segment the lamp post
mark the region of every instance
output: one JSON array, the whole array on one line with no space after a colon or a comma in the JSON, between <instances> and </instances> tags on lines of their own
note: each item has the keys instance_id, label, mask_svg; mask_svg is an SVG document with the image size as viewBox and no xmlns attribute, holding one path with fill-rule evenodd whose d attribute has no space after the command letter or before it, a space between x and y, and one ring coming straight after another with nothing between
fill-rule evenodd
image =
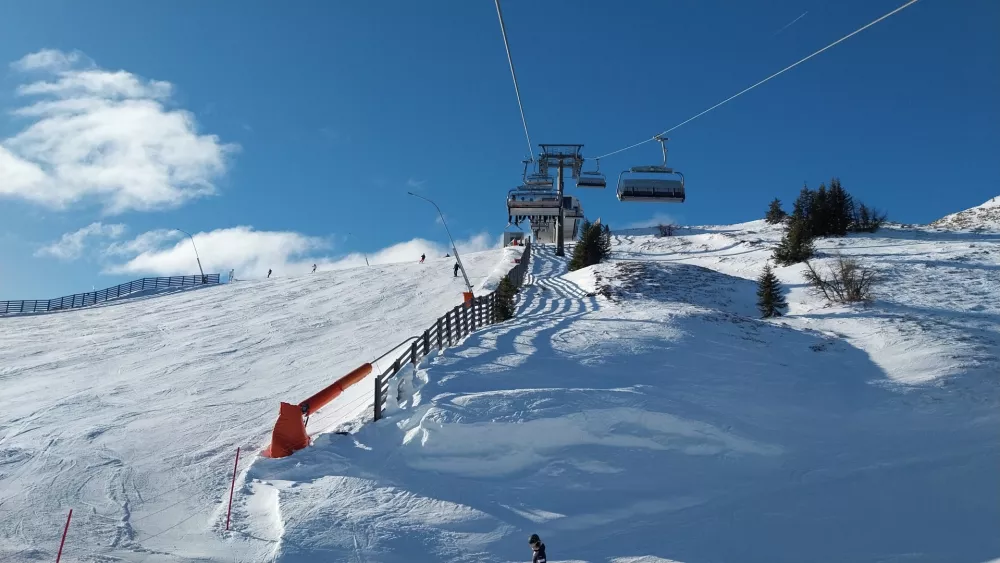
<instances>
[{"instance_id":1,"label":"lamp post","mask_svg":"<svg viewBox=\"0 0 1000 563\"><path fill-rule=\"evenodd\" d=\"M180 229L173 229L184 234L188 236L190 239L196 255L196 258L201 276L202 283L205 283L205 277L200 260L193 236L189 233Z\"/></svg>"},{"instance_id":2,"label":"lamp post","mask_svg":"<svg viewBox=\"0 0 1000 563\"><path fill-rule=\"evenodd\" d=\"M410 195L427 201L433 205L438 211L442 221L453 247L454 254L462 272L469 294L473 294L473 290L465 269L461 261L455 242L445 221L443 214L437 204L427 198L411 192L406 192Z\"/></svg>"}]
</instances>

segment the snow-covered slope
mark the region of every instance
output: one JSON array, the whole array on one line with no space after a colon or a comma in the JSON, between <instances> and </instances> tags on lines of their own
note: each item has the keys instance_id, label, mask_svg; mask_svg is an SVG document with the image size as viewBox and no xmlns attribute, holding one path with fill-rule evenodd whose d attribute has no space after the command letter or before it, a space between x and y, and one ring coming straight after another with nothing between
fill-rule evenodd
<instances>
[{"instance_id":1,"label":"snow-covered slope","mask_svg":"<svg viewBox=\"0 0 1000 563\"><path fill-rule=\"evenodd\" d=\"M906 231L828 241L821 245L879 263L888 277L881 300L870 309L826 308L795 285L799 274L791 267L780 272L792 286L792 316L775 323L755 319L753 281L777 232L758 222L730 227L693 229L677 238L628 237L617 241L618 261L564 275L565 262L543 249L534 257L535 284L526 290L516 320L475 333L463 344L427 361L397 382L398 411L350 436L326 435L312 448L282 460L258 459L242 481L236 552L254 552L261 543L270 546L277 561L500 562L528 560L527 535L538 532L548 546L550 561L625 562L984 561L1000 554L1000 479L1000 420L997 363L1000 315L994 300L1000 241L986 237L950 238Z\"/></svg>"},{"instance_id":2,"label":"snow-covered slope","mask_svg":"<svg viewBox=\"0 0 1000 563\"><path fill-rule=\"evenodd\" d=\"M967 231L1000 232L1000 196L993 198L978 206L966 210L951 214L931 223L931 226L951 230Z\"/></svg>"},{"instance_id":3,"label":"snow-covered slope","mask_svg":"<svg viewBox=\"0 0 1000 563\"><path fill-rule=\"evenodd\" d=\"M437 317L461 302L462 278L452 276L453 259L430 259L424 264L399 264L244 282L54 314L0 319L0 561L53 560L68 508L75 508L66 553L70 561L156 560L179 561L199 558L232 561L232 552L216 533L225 517L224 507L237 446L243 446L247 461L267 442L280 400L299 402L354 368L430 325ZM309 423L317 431L369 412L372 384L364 381ZM463 257L474 283L491 281L497 270L512 266L499 249Z\"/></svg>"},{"instance_id":4,"label":"snow-covered slope","mask_svg":"<svg viewBox=\"0 0 1000 563\"><path fill-rule=\"evenodd\" d=\"M294 400L427 324L454 303L462 284L451 277L450 263L400 266L381 277L342 272L299 278L211 289L77 313L0 322L0 518L0 557L16 561L51 560L66 508L76 508L68 544L75 560L310 562L529 561L527 536L539 532L553 561L605 563L984 561L1000 556L1000 362L1000 235L893 229L870 235L818 241L821 266L839 252L878 266L885 279L869 308L827 306L803 287L800 265L777 270L789 291L790 315L771 322L756 319L753 283L781 232L759 221L739 225L682 229L678 237L618 236L612 262L569 274L550 248L538 248L516 320L480 331L393 381L393 409L378 424L358 424L370 398L364 384L309 422L310 429L350 429L352 434L325 433L309 448L279 461L257 457L280 399ZM222 531L235 445L251 449L238 474L231 532ZM485 255L477 266L484 285L494 285L499 254ZM428 318L401 326L418 312Z\"/></svg>"}]
</instances>

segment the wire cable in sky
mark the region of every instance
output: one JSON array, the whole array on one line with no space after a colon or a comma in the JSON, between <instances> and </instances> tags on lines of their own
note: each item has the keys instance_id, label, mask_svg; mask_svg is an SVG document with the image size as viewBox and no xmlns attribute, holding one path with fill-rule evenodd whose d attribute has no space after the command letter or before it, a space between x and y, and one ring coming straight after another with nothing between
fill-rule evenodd
<instances>
[{"instance_id":1,"label":"wire cable in sky","mask_svg":"<svg viewBox=\"0 0 1000 563\"><path fill-rule=\"evenodd\" d=\"M637 143L597 157L602 158L617 154L656 140L658 136L665 135L732 100L778 76L829 49L872 26L899 12L920 0L910 0L910 1L873 21L800 60L771 75L764 79L730 97L663 132L658 135Z\"/></svg>"},{"instance_id":2,"label":"wire cable in sky","mask_svg":"<svg viewBox=\"0 0 1000 563\"><path fill-rule=\"evenodd\" d=\"M510 51L506 32L499 0L495 0L499 20L513 81L518 104L525 133L532 162L533 160L532 142L531 144L522 103L515 71Z\"/></svg>"}]
</instances>

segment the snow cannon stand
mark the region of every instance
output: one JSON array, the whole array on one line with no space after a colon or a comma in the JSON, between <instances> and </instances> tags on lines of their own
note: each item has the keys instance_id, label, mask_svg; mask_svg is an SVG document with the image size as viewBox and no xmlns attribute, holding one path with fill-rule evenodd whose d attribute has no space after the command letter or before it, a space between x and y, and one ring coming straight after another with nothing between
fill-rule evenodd
<instances>
[{"instance_id":1,"label":"snow cannon stand","mask_svg":"<svg viewBox=\"0 0 1000 563\"><path fill-rule=\"evenodd\" d=\"M463 302L465 307L467 308L471 307L474 296L473 292L463 292Z\"/></svg>"},{"instance_id":2,"label":"snow cannon stand","mask_svg":"<svg viewBox=\"0 0 1000 563\"><path fill-rule=\"evenodd\" d=\"M305 419L322 408L340 395L350 386L362 380L372 372L372 364L366 363L339 379L335 382L297 405L280 402L279 415L273 429L271 443L262 453L263 457L276 458L286 457L297 451L303 449L311 443L306 430Z\"/></svg>"}]
</instances>

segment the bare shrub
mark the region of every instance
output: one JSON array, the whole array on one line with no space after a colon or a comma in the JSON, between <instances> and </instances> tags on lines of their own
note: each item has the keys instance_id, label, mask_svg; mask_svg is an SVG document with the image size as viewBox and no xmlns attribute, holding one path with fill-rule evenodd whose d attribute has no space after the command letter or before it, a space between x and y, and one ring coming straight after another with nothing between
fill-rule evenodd
<instances>
[{"instance_id":1,"label":"bare shrub","mask_svg":"<svg viewBox=\"0 0 1000 563\"><path fill-rule=\"evenodd\" d=\"M815 292L831 302L844 303L870 302L874 299L873 290L879 279L877 270L872 267L863 265L856 259L838 256L836 263L829 268L829 276L825 277L818 272L810 262L806 261L807 269L804 273L807 282Z\"/></svg>"},{"instance_id":2,"label":"bare shrub","mask_svg":"<svg viewBox=\"0 0 1000 563\"><path fill-rule=\"evenodd\" d=\"M660 237L665 237L674 235L677 229L677 225L671 223L669 224L661 224L657 225L658 232Z\"/></svg>"}]
</instances>

